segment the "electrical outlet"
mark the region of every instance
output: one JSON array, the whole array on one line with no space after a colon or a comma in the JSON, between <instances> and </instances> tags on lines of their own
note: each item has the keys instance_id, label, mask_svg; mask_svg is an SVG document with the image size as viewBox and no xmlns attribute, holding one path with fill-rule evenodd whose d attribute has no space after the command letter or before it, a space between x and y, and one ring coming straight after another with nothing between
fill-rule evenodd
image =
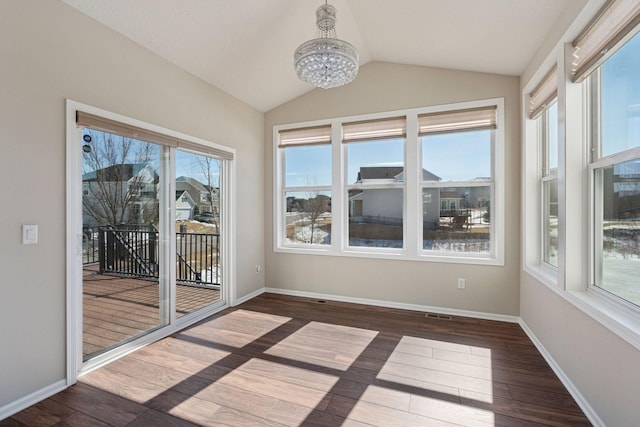
<instances>
[{"instance_id":1,"label":"electrical outlet","mask_svg":"<svg viewBox=\"0 0 640 427\"><path fill-rule=\"evenodd\" d=\"M466 279L462 278L459 278L457 279L458 289L465 289L466 287Z\"/></svg>"}]
</instances>

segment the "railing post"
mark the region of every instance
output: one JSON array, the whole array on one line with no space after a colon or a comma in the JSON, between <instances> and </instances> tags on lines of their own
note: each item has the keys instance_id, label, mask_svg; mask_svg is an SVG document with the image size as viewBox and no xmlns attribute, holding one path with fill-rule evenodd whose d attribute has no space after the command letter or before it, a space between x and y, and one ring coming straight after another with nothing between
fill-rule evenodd
<instances>
[{"instance_id":1,"label":"railing post","mask_svg":"<svg viewBox=\"0 0 640 427\"><path fill-rule=\"evenodd\" d=\"M105 229L102 227L98 227L98 243L99 249L98 247L99 270L100 273L104 273L106 271L105 242Z\"/></svg>"},{"instance_id":2,"label":"railing post","mask_svg":"<svg viewBox=\"0 0 640 427\"><path fill-rule=\"evenodd\" d=\"M157 265L156 252L156 233L154 229L153 224L150 224L148 230L148 258L149 265L153 265L155 270Z\"/></svg>"}]
</instances>

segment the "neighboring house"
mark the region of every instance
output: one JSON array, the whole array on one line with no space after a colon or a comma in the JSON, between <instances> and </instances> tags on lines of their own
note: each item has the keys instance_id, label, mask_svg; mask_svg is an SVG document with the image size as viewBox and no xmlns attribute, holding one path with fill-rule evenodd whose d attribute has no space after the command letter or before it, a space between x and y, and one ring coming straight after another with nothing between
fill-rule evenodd
<instances>
[{"instance_id":1,"label":"neighboring house","mask_svg":"<svg viewBox=\"0 0 640 427\"><path fill-rule=\"evenodd\" d=\"M176 221L187 220L192 219L196 203L187 191L176 191Z\"/></svg>"},{"instance_id":2,"label":"neighboring house","mask_svg":"<svg viewBox=\"0 0 640 427\"><path fill-rule=\"evenodd\" d=\"M125 223L130 224L141 224L156 221L158 201L157 196L159 177L153 165L148 163L131 163L110 166L83 174L83 225L88 226Z\"/></svg>"},{"instance_id":3,"label":"neighboring house","mask_svg":"<svg viewBox=\"0 0 640 427\"><path fill-rule=\"evenodd\" d=\"M219 196L219 189L215 187L210 187L193 178L182 176L177 178L176 179L176 191L179 192L186 191L194 202L195 204L193 214L208 212L218 215L220 203Z\"/></svg>"},{"instance_id":4,"label":"neighboring house","mask_svg":"<svg viewBox=\"0 0 640 427\"><path fill-rule=\"evenodd\" d=\"M465 194L459 191L448 191L444 190L440 192L440 216L445 212L455 212L465 208L466 205L465 200Z\"/></svg>"},{"instance_id":5,"label":"neighboring house","mask_svg":"<svg viewBox=\"0 0 640 427\"><path fill-rule=\"evenodd\" d=\"M605 202L603 205L605 220L613 220L627 218L640 218L640 209L637 208L640 204L640 161L634 161L618 164L605 170L603 178L603 187L605 190Z\"/></svg>"},{"instance_id":6,"label":"neighboring house","mask_svg":"<svg viewBox=\"0 0 640 427\"><path fill-rule=\"evenodd\" d=\"M401 224L403 219L403 192L399 189L368 189L364 190L352 190L349 197L350 217L354 219L359 219L369 222L380 222ZM360 168L356 184L366 184L401 183L405 181L405 174L403 166L367 166ZM440 189L425 189L423 193L423 220L431 229L432 225L438 224L440 216ZM423 181L441 181L440 177L428 171L423 168Z\"/></svg>"},{"instance_id":7,"label":"neighboring house","mask_svg":"<svg viewBox=\"0 0 640 427\"><path fill-rule=\"evenodd\" d=\"M448 217L459 216L469 214L461 211L479 207L486 207L490 200L490 189L486 186L479 187L457 188L424 188L423 193L423 224L426 229L434 229L438 227L441 217ZM365 190L351 190L349 196L350 218L357 221L386 223L391 224L401 224L403 216L403 192L398 189L367 189ZM400 183L405 182L405 174L402 166L368 166L360 168L356 184L369 184ZM422 169L423 182L437 182L442 181L440 177L427 170Z\"/></svg>"}]
</instances>

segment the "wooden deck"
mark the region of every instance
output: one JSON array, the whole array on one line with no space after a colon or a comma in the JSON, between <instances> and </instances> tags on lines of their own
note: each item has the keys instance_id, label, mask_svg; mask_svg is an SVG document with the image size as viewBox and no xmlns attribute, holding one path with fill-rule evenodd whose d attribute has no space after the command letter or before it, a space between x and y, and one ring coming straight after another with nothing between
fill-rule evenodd
<instances>
[{"instance_id":1,"label":"wooden deck","mask_svg":"<svg viewBox=\"0 0 640 427\"><path fill-rule=\"evenodd\" d=\"M160 325L159 306L159 287L157 281L144 279L128 278L99 274L96 267L86 267L83 271L83 352L84 356L110 348L117 344L142 334ZM180 317L213 303L221 297L217 290L181 285L176 286L176 316Z\"/></svg>"},{"instance_id":2,"label":"wooden deck","mask_svg":"<svg viewBox=\"0 0 640 427\"><path fill-rule=\"evenodd\" d=\"M328 301L324 303L304 298L264 294L239 306L225 310L189 328L141 349L80 378L78 384L11 417L5 424L13 426L192 426L197 425L220 426L478 426L497 427L590 426L588 420L530 340L517 324L457 317L448 320L427 318L424 313Z\"/></svg>"}]
</instances>

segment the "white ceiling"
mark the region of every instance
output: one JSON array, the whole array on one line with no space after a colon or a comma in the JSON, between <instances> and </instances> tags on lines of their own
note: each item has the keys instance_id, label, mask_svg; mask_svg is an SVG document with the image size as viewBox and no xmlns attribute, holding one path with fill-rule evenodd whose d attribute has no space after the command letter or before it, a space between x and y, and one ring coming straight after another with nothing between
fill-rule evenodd
<instances>
[{"instance_id":1,"label":"white ceiling","mask_svg":"<svg viewBox=\"0 0 640 427\"><path fill-rule=\"evenodd\" d=\"M84 13L193 74L261 111L267 111L314 88L297 79L293 69L293 52L299 44L315 36L315 9L324 2L320 0L62 0ZM380 61L514 75L520 75L539 47L570 0L330 0L337 10L337 36L354 44L359 51L361 65L374 61Z\"/></svg>"}]
</instances>

